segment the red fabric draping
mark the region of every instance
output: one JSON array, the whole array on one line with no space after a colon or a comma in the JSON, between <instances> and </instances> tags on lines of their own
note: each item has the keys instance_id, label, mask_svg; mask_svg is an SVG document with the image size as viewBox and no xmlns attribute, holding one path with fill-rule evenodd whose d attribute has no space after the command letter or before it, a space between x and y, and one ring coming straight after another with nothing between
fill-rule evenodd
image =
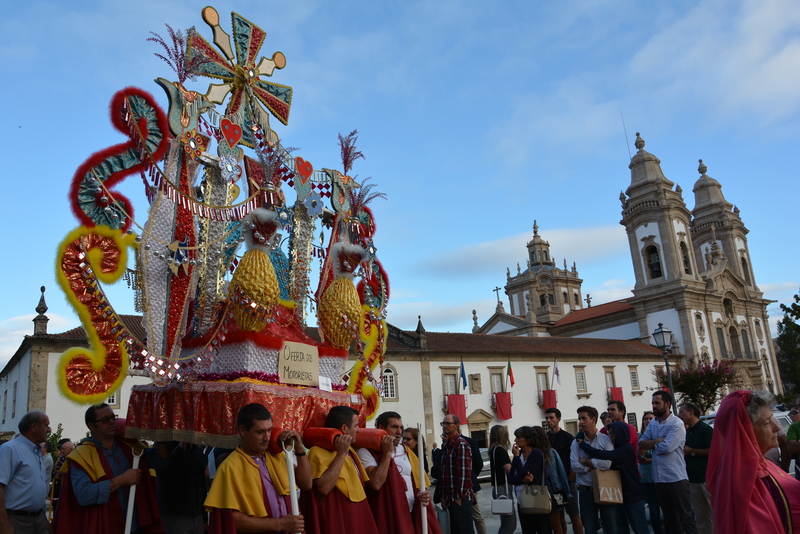
<instances>
[{"instance_id":1,"label":"red fabric draping","mask_svg":"<svg viewBox=\"0 0 800 534\"><path fill-rule=\"evenodd\" d=\"M329 392L311 388L299 388L250 382L187 382L170 384L163 387L151 385L136 386L132 387L127 416L126 436L161 441L185 441L227 448L236 448L239 440L236 424L236 416L240 408L250 403L257 402L265 405L284 429L293 429L301 432L309 426L324 426L325 417L332 406L343 405L350 406L359 411L359 426L366 425L366 413L363 398L342 392Z\"/></svg>"},{"instance_id":2,"label":"red fabric draping","mask_svg":"<svg viewBox=\"0 0 800 534\"><path fill-rule=\"evenodd\" d=\"M451 395L447 395L448 409L448 413L455 415L458 417L462 425L467 423L466 410L466 402L465 395L460 395L455 394Z\"/></svg>"},{"instance_id":3,"label":"red fabric draping","mask_svg":"<svg viewBox=\"0 0 800 534\"><path fill-rule=\"evenodd\" d=\"M800 483L763 457L745 407L750 401L750 391L741 390L730 393L722 402L715 418L714 435L710 451L707 474L707 484L714 512L714 531L729 534L751 534L784 531L780 514L767 487L760 479L772 475L787 499L794 526L800 522Z\"/></svg>"},{"instance_id":4,"label":"red fabric draping","mask_svg":"<svg viewBox=\"0 0 800 534\"><path fill-rule=\"evenodd\" d=\"M115 492L105 504L86 506L80 506L71 483L71 469L83 469L77 462L68 461L68 470L63 478L62 490L59 498L61 503L57 508L53 523L54 532L65 533L79 532L87 534L123 534L125 523L119 519L125 517L125 513ZM156 476L151 476L146 457L142 455L139 466L142 473L135 496L137 518L139 522L141 532L145 534L160 534L165 532L156 500ZM96 481L110 480L113 476L112 468L103 454L98 453L97 456L105 474ZM133 455L129 444L120 440L122 452L131 466L133 463ZM80 447L94 447L94 444L85 444ZM89 473L91 479L93 474Z\"/></svg>"},{"instance_id":5,"label":"red fabric draping","mask_svg":"<svg viewBox=\"0 0 800 534\"><path fill-rule=\"evenodd\" d=\"M511 392L499 392L495 394L497 418L501 420L508 420L512 418Z\"/></svg>"},{"instance_id":6,"label":"red fabric draping","mask_svg":"<svg viewBox=\"0 0 800 534\"><path fill-rule=\"evenodd\" d=\"M622 387L611 387L611 396L612 400L617 401L624 402Z\"/></svg>"},{"instance_id":7,"label":"red fabric draping","mask_svg":"<svg viewBox=\"0 0 800 534\"><path fill-rule=\"evenodd\" d=\"M545 410L551 408L557 408L556 391L554 390L542 390L543 398L543 406Z\"/></svg>"}]
</instances>

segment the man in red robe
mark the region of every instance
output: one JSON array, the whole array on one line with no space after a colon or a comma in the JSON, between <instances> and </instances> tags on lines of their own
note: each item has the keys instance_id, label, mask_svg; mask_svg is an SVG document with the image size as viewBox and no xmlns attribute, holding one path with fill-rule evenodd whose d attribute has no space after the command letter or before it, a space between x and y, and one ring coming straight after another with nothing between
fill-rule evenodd
<instances>
[{"instance_id":1,"label":"man in red robe","mask_svg":"<svg viewBox=\"0 0 800 534\"><path fill-rule=\"evenodd\" d=\"M430 493L426 490L420 492L419 471L419 461L415 453L401 442L404 428L401 417L397 412L389 411L379 415L375 421L376 428L384 430L389 434L383 437L380 452L365 448L358 449L358 455L370 479L367 489L367 495L377 526L382 533L391 534L421 534L421 509L426 511L428 527L428 534L441 534L435 511L430 504ZM428 484L426 475L423 488Z\"/></svg>"},{"instance_id":2,"label":"man in red robe","mask_svg":"<svg viewBox=\"0 0 800 534\"><path fill-rule=\"evenodd\" d=\"M104 403L88 408L85 414L85 422L92 436L85 440L67 457L60 500L53 523L53 531L61 533L100 534L122 534L125 528L130 486L136 486L132 531L144 534L156 534L164 532L157 503L155 478L150 473L150 467L157 468L166 466L169 453L166 444L159 444L157 449L146 449L139 441L123 439L117 436L117 417L109 406ZM142 455L138 469L132 469L134 453Z\"/></svg>"},{"instance_id":3,"label":"man in red robe","mask_svg":"<svg viewBox=\"0 0 800 534\"><path fill-rule=\"evenodd\" d=\"M336 406L331 409L326 418L325 427L338 430L342 433L336 436L332 450L319 446L312 446L308 452L308 458L312 466L313 489L303 494L306 534L321 534L331 532L338 532L352 534L379 534L369 506L364 488L369 478L352 446L358 431L358 412L349 406Z\"/></svg>"},{"instance_id":4,"label":"man in red robe","mask_svg":"<svg viewBox=\"0 0 800 534\"><path fill-rule=\"evenodd\" d=\"M274 454L268 451L273 425L271 413L262 404L252 403L242 408L237 414L237 424L242 443L219 466L205 503L206 508L210 511L209 532L216 534L224 534L236 532L302 532L304 528L304 519L302 515L291 515L290 493L296 489L290 487L285 452ZM286 430L277 437L278 442L294 441L294 452L298 459L295 467L296 483L301 490L308 490L312 488L311 468L299 435L296 431Z\"/></svg>"}]
</instances>

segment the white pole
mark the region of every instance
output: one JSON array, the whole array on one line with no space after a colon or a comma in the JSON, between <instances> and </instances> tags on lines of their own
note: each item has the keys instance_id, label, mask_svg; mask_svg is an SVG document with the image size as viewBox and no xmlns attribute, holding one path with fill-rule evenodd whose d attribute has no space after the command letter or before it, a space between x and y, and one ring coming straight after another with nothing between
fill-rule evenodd
<instances>
[{"instance_id":1,"label":"white pole","mask_svg":"<svg viewBox=\"0 0 800 534\"><path fill-rule=\"evenodd\" d=\"M418 423L417 427L418 431L417 456L418 454L419 471L420 491L425 491L427 488L425 484L424 455L425 453L423 445L423 438L422 427ZM426 506L420 506L421 518L421 534L427 534L428 530L427 525L427 510Z\"/></svg>"},{"instance_id":2,"label":"white pole","mask_svg":"<svg viewBox=\"0 0 800 534\"><path fill-rule=\"evenodd\" d=\"M299 515L299 509L296 488L296 483L294 467L294 460L295 456L293 451L294 445L294 439L288 441L290 446L287 450L286 446L287 442L282 442L282 447L285 453L288 475L288 481L290 494L291 508L291 515Z\"/></svg>"},{"instance_id":3,"label":"white pole","mask_svg":"<svg viewBox=\"0 0 800 534\"><path fill-rule=\"evenodd\" d=\"M125 530L125 534L130 534L132 526L133 513L135 504L135 497L137 485L132 485L129 492L127 512ZM140 458L144 451L142 449L137 455L135 451L133 451L133 465L132 469L138 469Z\"/></svg>"}]
</instances>

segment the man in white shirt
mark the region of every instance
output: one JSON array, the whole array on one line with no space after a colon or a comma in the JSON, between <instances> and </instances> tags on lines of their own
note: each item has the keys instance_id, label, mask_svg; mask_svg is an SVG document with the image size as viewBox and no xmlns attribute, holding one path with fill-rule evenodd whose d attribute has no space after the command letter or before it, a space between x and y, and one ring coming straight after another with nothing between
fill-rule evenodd
<instances>
[{"instance_id":1,"label":"man in white shirt","mask_svg":"<svg viewBox=\"0 0 800 534\"><path fill-rule=\"evenodd\" d=\"M413 476L418 476L419 464L416 454L401 443L404 428L401 417L397 412L388 411L380 414L375 421L376 428L384 430L389 434L383 437L381 454L366 448L358 448L357 453L369 477L368 488L376 493L381 492L385 493L384 498L374 498L368 494L374 517L380 531L386 534L397 534L414 533L414 528L411 513L417 501L422 505L428 506L430 500L429 491L418 492L414 489L418 486ZM392 487L404 489L407 510L393 510L393 514L387 514L384 510L380 510L381 506L400 507L389 497ZM398 517L403 519L399 520L390 520Z\"/></svg>"},{"instance_id":2,"label":"man in white shirt","mask_svg":"<svg viewBox=\"0 0 800 534\"><path fill-rule=\"evenodd\" d=\"M698 534L690 500L690 491L684 455L686 431L684 422L672 413L672 395L666 391L660 390L653 393L652 408L655 418L649 424L639 442L639 451L653 450L652 459L652 474L659 503L664 513L668 532L680 534Z\"/></svg>"},{"instance_id":3,"label":"man in white shirt","mask_svg":"<svg viewBox=\"0 0 800 534\"><path fill-rule=\"evenodd\" d=\"M593 406L583 406L577 409L580 432L572 443L570 451L570 462L572 469L576 474L576 483L578 487L581 520L586 534L596 534L599 529L601 520L603 533L612 533L617 531L618 505L611 505L595 504L594 499L591 470L595 469L608 470L611 466L611 460L590 459L581 449L579 443L584 440L593 448L610 451L614 450L614 444L608 436L599 432L597 428L598 412ZM598 512L601 518L598 522Z\"/></svg>"}]
</instances>

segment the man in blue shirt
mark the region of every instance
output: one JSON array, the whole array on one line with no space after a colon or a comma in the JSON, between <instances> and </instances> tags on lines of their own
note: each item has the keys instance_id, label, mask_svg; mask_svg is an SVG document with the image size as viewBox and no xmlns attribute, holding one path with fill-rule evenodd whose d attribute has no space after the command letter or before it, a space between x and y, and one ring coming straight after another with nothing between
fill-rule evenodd
<instances>
[{"instance_id":1,"label":"man in blue shirt","mask_svg":"<svg viewBox=\"0 0 800 534\"><path fill-rule=\"evenodd\" d=\"M61 495L61 500L54 519L54 531L81 531L85 534L121 534L124 530L130 486L137 485L132 527L133 533L141 527L143 533L163 532L160 515L156 502L155 480L150 475L149 467L159 469L168 467L169 451L165 443L159 443L157 449L144 449L138 441L121 439L117 435L116 415L106 403L88 407L84 419L92 435L84 441L67 457L68 469ZM139 469L132 469L134 453L143 454ZM91 529L81 525L92 525Z\"/></svg>"},{"instance_id":2,"label":"man in blue shirt","mask_svg":"<svg viewBox=\"0 0 800 534\"><path fill-rule=\"evenodd\" d=\"M654 393L652 399L652 410L655 416L648 426L639 442L639 451L653 450L652 459L652 474L657 496L666 520L668 532L680 534L698 534L690 501L690 492L684 456L684 447L686 436L684 422L672 413L672 396L668 391L659 390Z\"/></svg>"},{"instance_id":3,"label":"man in blue shirt","mask_svg":"<svg viewBox=\"0 0 800 534\"><path fill-rule=\"evenodd\" d=\"M44 534L50 532L44 510L48 483L42 459L40 445L50 432L49 419L42 411L33 411L24 415L18 425L21 436L0 446L0 533L10 532Z\"/></svg>"}]
</instances>

